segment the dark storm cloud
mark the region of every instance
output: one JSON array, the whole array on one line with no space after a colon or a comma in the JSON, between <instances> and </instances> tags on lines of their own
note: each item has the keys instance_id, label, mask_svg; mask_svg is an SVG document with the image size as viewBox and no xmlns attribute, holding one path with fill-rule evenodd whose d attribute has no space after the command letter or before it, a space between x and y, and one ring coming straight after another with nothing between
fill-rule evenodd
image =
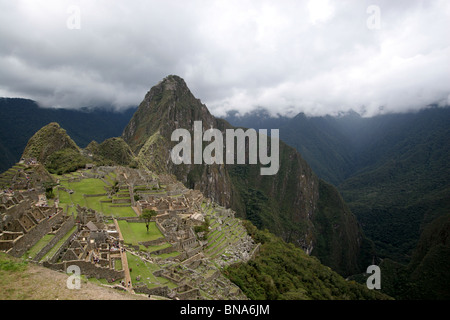
<instances>
[{"instance_id":1,"label":"dark storm cloud","mask_svg":"<svg viewBox=\"0 0 450 320\"><path fill-rule=\"evenodd\" d=\"M272 111L282 113L304 112L317 115L352 109L370 114L417 109L432 103L448 104L450 91L450 39L446 33L450 28L450 4L446 1L278 1L75 1L18 1L0 0L0 96L20 96L34 99L45 105L75 108L90 105L111 104L119 108L139 103L150 88L168 74L177 74L184 78L194 94L204 102L214 114L221 115L228 109L250 110L256 106L270 107ZM374 16L371 5L379 9L380 16ZM79 22L79 28L70 29Z\"/></svg>"}]
</instances>

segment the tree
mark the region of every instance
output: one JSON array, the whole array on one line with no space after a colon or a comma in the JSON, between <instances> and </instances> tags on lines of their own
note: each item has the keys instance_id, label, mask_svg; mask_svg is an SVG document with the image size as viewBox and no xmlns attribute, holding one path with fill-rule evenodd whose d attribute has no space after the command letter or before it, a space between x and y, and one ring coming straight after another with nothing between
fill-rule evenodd
<instances>
[{"instance_id":1,"label":"tree","mask_svg":"<svg viewBox=\"0 0 450 320\"><path fill-rule=\"evenodd\" d=\"M56 183L52 182L44 182L43 185L45 189L45 192L47 199L53 199L54 197L53 189L56 185Z\"/></svg>"},{"instance_id":2,"label":"tree","mask_svg":"<svg viewBox=\"0 0 450 320\"><path fill-rule=\"evenodd\" d=\"M149 224L152 218L152 217L157 215L157 212L155 210L145 209L144 209L142 213L141 218L145 220L147 231L148 234L149 228Z\"/></svg>"}]
</instances>

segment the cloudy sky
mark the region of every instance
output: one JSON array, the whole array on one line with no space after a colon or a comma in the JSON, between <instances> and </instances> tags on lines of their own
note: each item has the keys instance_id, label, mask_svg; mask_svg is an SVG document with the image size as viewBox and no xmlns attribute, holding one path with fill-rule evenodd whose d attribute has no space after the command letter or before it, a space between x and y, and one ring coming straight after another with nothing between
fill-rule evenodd
<instances>
[{"instance_id":1,"label":"cloudy sky","mask_svg":"<svg viewBox=\"0 0 450 320\"><path fill-rule=\"evenodd\" d=\"M212 113L219 116L232 109L244 112L256 107L267 107L272 113L289 114L304 112L310 115L333 114L351 109L370 115L389 112L415 110L432 103L450 104L450 1L386 0L313 0L309 1L291 0L266 1L160 0L0 0L0 96L31 98L48 107L77 108L83 106L112 105L118 109L139 104L148 90L167 75L176 74L184 78L194 95L207 105Z\"/></svg>"}]
</instances>

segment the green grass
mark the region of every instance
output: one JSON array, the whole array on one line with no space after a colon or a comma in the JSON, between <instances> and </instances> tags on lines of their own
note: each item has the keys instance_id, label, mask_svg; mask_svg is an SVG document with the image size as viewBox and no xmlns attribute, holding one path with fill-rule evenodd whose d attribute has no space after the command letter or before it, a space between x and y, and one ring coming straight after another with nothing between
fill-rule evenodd
<instances>
[{"instance_id":1,"label":"green grass","mask_svg":"<svg viewBox=\"0 0 450 320\"><path fill-rule=\"evenodd\" d=\"M27 262L25 261L20 261L17 259L10 258L6 253L0 252L0 279L3 271L11 272L22 271L26 269L27 267Z\"/></svg>"},{"instance_id":2,"label":"green grass","mask_svg":"<svg viewBox=\"0 0 450 320\"><path fill-rule=\"evenodd\" d=\"M116 268L114 269L119 271L123 269L122 263L121 259L116 259L115 262L114 267Z\"/></svg>"},{"instance_id":3,"label":"green grass","mask_svg":"<svg viewBox=\"0 0 450 320\"><path fill-rule=\"evenodd\" d=\"M109 174L105 176L105 180L109 182L111 185L115 185L114 184L116 178L116 174L113 172L109 172L111 173L107 173Z\"/></svg>"},{"instance_id":4,"label":"green grass","mask_svg":"<svg viewBox=\"0 0 450 320\"><path fill-rule=\"evenodd\" d=\"M88 207L97 211L106 213L103 209L108 207L107 204L99 202L102 201L109 200L108 197L104 196L100 196L98 197L86 197L85 200L87 207Z\"/></svg>"},{"instance_id":5,"label":"green grass","mask_svg":"<svg viewBox=\"0 0 450 320\"><path fill-rule=\"evenodd\" d=\"M158 250L164 249L172 246L171 245L170 243L163 243L163 244L155 246L150 246L146 248L145 247L145 251L150 252L150 253Z\"/></svg>"},{"instance_id":6,"label":"green grass","mask_svg":"<svg viewBox=\"0 0 450 320\"><path fill-rule=\"evenodd\" d=\"M68 183L69 187L75 191L75 193L79 193L82 197L83 194L95 194L104 193L105 191L104 187L107 185L102 181L103 180L92 178L87 178L77 182L70 182Z\"/></svg>"},{"instance_id":7,"label":"green grass","mask_svg":"<svg viewBox=\"0 0 450 320\"><path fill-rule=\"evenodd\" d=\"M37 253L38 253L53 239L55 235L50 234L46 234L48 235L43 236L34 246L23 255L24 258L28 258L29 256L33 258L35 257Z\"/></svg>"},{"instance_id":8,"label":"green grass","mask_svg":"<svg viewBox=\"0 0 450 320\"><path fill-rule=\"evenodd\" d=\"M39 261L45 261L52 257L62 245L72 234L76 229L77 227L75 226L67 232L65 236L56 243L54 247Z\"/></svg>"},{"instance_id":9,"label":"green grass","mask_svg":"<svg viewBox=\"0 0 450 320\"><path fill-rule=\"evenodd\" d=\"M88 195L101 194L106 193L105 188L107 185L100 179L90 178L84 179L78 182L73 182L69 183L68 181L61 178L63 176L56 176L60 178L60 184L65 187L74 191L74 193L70 194L62 190L58 190L58 195L61 206L65 208L65 205L75 205L69 212L70 213L75 212L76 204L93 209L106 215L112 215L116 217L135 217L137 213L130 207L111 207L109 203L100 202L112 200L106 196L90 197L83 197L84 194Z\"/></svg>"},{"instance_id":10,"label":"green grass","mask_svg":"<svg viewBox=\"0 0 450 320\"><path fill-rule=\"evenodd\" d=\"M114 216L117 217L136 217L136 213L135 212L131 207L132 206L126 207L111 207L107 205L103 204L103 209L104 207L103 213L107 215L109 214Z\"/></svg>"},{"instance_id":11,"label":"green grass","mask_svg":"<svg viewBox=\"0 0 450 320\"><path fill-rule=\"evenodd\" d=\"M60 184L65 187L74 191L71 195L64 191L60 190L58 191L61 204L78 204L82 206L88 207L93 206L92 209L97 210L99 207L95 202L88 198L83 197L84 193L88 195L105 193L105 183L99 179L88 178L90 179L84 179L78 182L60 181Z\"/></svg>"},{"instance_id":12,"label":"green grass","mask_svg":"<svg viewBox=\"0 0 450 320\"><path fill-rule=\"evenodd\" d=\"M124 239L125 243L129 243L133 245L138 245L138 242L141 242L153 240L163 237L162 233L158 229L155 222L150 222L149 228L149 232L147 234L145 223L130 223L124 220L119 220L118 222L122 235Z\"/></svg>"},{"instance_id":13,"label":"green grass","mask_svg":"<svg viewBox=\"0 0 450 320\"><path fill-rule=\"evenodd\" d=\"M153 287L161 285L159 281L153 274L153 272L159 270L159 265L155 264L141 260L140 258L134 255L127 252L127 259L129 268L132 270L130 273L133 285L136 285L137 282L142 282L149 287ZM140 281L137 281L135 277L140 276Z\"/></svg>"},{"instance_id":14,"label":"green grass","mask_svg":"<svg viewBox=\"0 0 450 320\"><path fill-rule=\"evenodd\" d=\"M158 257L162 259L166 259L170 257L175 257L179 255L181 253L177 251L172 251L174 252L162 254L155 256Z\"/></svg>"}]
</instances>

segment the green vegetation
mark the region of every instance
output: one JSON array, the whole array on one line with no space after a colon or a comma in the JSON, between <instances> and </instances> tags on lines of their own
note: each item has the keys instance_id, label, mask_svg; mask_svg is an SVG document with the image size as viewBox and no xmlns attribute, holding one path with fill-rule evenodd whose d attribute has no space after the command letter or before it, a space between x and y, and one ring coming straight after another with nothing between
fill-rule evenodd
<instances>
[{"instance_id":1,"label":"green vegetation","mask_svg":"<svg viewBox=\"0 0 450 320\"><path fill-rule=\"evenodd\" d=\"M175 128L192 128L191 119L200 120L219 130L234 129L225 121L214 118L200 101L190 91L183 79L177 76L170 75L151 89L124 130L122 137L136 154L140 166L155 172L172 174L189 188L201 190L205 194L212 194L217 201L230 207L242 217L250 220L258 227L265 228L282 237L286 241L298 244L309 243L315 227L307 216L313 216L317 198L318 180L308 165L294 148L280 142L279 155L280 168L276 175L260 175L260 165L226 165L224 169L217 165L208 165L202 164L187 166L176 166L167 159L172 143L170 137ZM343 259L333 262L332 266L342 264L338 267L347 274L357 271L356 258L352 258L350 263L342 263ZM340 250L354 245L359 239L347 237L340 246L331 246L330 250ZM355 226L342 225L342 233L347 233L347 229L352 230ZM205 183L212 176L214 184ZM346 212L333 211L337 215L342 215ZM226 198L225 194L232 194L231 200ZM340 207L341 203L329 204ZM334 256L344 254L338 251ZM348 254L356 254L355 249ZM300 176L305 178L299 183ZM309 239L304 239L306 234ZM203 142L205 148L207 143Z\"/></svg>"},{"instance_id":2,"label":"green vegetation","mask_svg":"<svg viewBox=\"0 0 450 320\"><path fill-rule=\"evenodd\" d=\"M450 259L450 213L437 218L429 224L427 226L422 233L417 246L413 253L412 258L409 264L401 264L390 259L384 259L380 265L382 276L382 291L398 299L429 300L446 300L450 299L450 294L448 290L450 282L450 276L447 263Z\"/></svg>"},{"instance_id":3,"label":"green vegetation","mask_svg":"<svg viewBox=\"0 0 450 320\"><path fill-rule=\"evenodd\" d=\"M157 215L157 212L155 210L145 209L144 209L142 213L141 218L145 220L146 230L147 228L147 234L149 231L149 225L152 218Z\"/></svg>"},{"instance_id":4,"label":"green vegetation","mask_svg":"<svg viewBox=\"0 0 450 320\"><path fill-rule=\"evenodd\" d=\"M361 261L373 255L383 259L383 263L388 269L384 273L384 288L391 288L388 293L396 297L422 297L426 295L433 300L438 291L444 296L442 288L438 289L437 279L428 279L432 275L441 275L442 283L446 283L448 293L449 281L441 274L447 272L449 261L445 248L436 245L418 260L428 271L427 275L417 271L421 276L411 276L418 251L422 251L423 241L419 240L429 224L450 211L450 167L447 162L450 157L450 108L430 107L417 113L389 114L368 118L364 118L354 112L338 117L310 117L300 114L293 118L273 118L264 113L255 112L243 117L231 116L227 118L232 124L245 127L280 129L280 138L298 150L318 176L337 186L349 208L356 216L364 231L365 235L370 241L363 240ZM322 229L318 240L324 243L333 242L332 235ZM393 272L396 285L387 285L389 268ZM413 294L412 284L421 287L421 294ZM328 253L325 251L317 255L325 262ZM429 280L416 282L421 278ZM320 214L317 218L325 220Z\"/></svg>"},{"instance_id":5,"label":"green vegetation","mask_svg":"<svg viewBox=\"0 0 450 320\"><path fill-rule=\"evenodd\" d=\"M77 228L77 226L75 226L67 232L64 236L64 237L59 240L49 251L40 261L45 261L51 258L55 255L58 250L64 243L74 232Z\"/></svg>"},{"instance_id":6,"label":"green vegetation","mask_svg":"<svg viewBox=\"0 0 450 320\"><path fill-rule=\"evenodd\" d=\"M107 139L99 144L95 141L92 141L85 149L93 154L93 158L94 162L98 165L130 165L134 158L133 153L130 148L125 141L121 138L117 137Z\"/></svg>"},{"instance_id":7,"label":"green vegetation","mask_svg":"<svg viewBox=\"0 0 450 320\"><path fill-rule=\"evenodd\" d=\"M178 286L167 279L162 277L155 277L152 273L160 269L158 265L145 261L134 255L128 252L127 253L127 258L129 267L131 270L130 274L132 279L133 285L141 284L145 285L150 288L158 286L164 286L166 285L170 288L174 288ZM140 280L136 279L140 276Z\"/></svg>"},{"instance_id":8,"label":"green vegetation","mask_svg":"<svg viewBox=\"0 0 450 320\"><path fill-rule=\"evenodd\" d=\"M93 141L86 147L86 151L91 153L90 157L83 154L85 154L67 134L65 130L60 127L58 123L51 123L42 128L29 140L22 157L27 158L36 158L39 162L43 163L50 173L61 175L67 173L72 172L84 167L89 163L94 163L98 165L129 165L134 159L133 153L125 141L121 138L111 138L107 139L100 144Z\"/></svg>"},{"instance_id":9,"label":"green vegetation","mask_svg":"<svg viewBox=\"0 0 450 320\"><path fill-rule=\"evenodd\" d=\"M91 161L87 158L80 154L80 152L72 149L66 148L67 149L60 150L52 154L47 158L46 163L46 167L49 172L60 175L72 172L84 167Z\"/></svg>"},{"instance_id":10,"label":"green vegetation","mask_svg":"<svg viewBox=\"0 0 450 320\"><path fill-rule=\"evenodd\" d=\"M92 140L103 141L111 137L116 137L121 135L124 128L129 121L135 111L134 107L121 112L117 112L107 108L98 108L86 110L74 109L50 108L41 108L33 100L14 98L2 98L0 101L0 155L0 173L6 170L19 160L30 138L40 129L44 126L52 122L58 122L61 127L66 129L68 134L76 143L79 147L83 148L89 144Z\"/></svg>"},{"instance_id":11,"label":"green vegetation","mask_svg":"<svg viewBox=\"0 0 450 320\"><path fill-rule=\"evenodd\" d=\"M23 153L23 158L35 158L40 162L45 164L48 157L59 150L68 149L79 151L79 149L75 142L68 136L65 130L60 127L58 123L53 122L43 127L32 136L29 141Z\"/></svg>"},{"instance_id":12,"label":"green vegetation","mask_svg":"<svg viewBox=\"0 0 450 320\"><path fill-rule=\"evenodd\" d=\"M245 224L248 231L256 241L262 243L259 254L247 263L240 263L232 265L225 269L225 273L230 280L237 284L250 299L259 300L275 300L279 299L288 300L307 300L311 299L344 300L375 299L389 299L391 298L379 292L368 289L364 286L353 281L347 281L338 274L322 264L314 257L308 256L301 250L275 236L266 230L262 232L246 220Z\"/></svg>"},{"instance_id":13,"label":"green vegetation","mask_svg":"<svg viewBox=\"0 0 450 320\"><path fill-rule=\"evenodd\" d=\"M304 238L308 234L305 244L316 239L313 254L318 256L323 263L345 276L360 272L362 266L367 266L371 260L367 261L368 255L360 251L360 244L357 239L364 237L357 221L334 186L327 184L323 181L316 178L302 158L289 147L280 142L280 165L279 172L274 176L260 176L259 166L237 165L228 166L230 176L239 196L235 200L234 209L238 212L244 212L247 219L260 229L266 228L271 232L282 237L287 242L298 243L298 239ZM317 187L317 205L315 209L311 206L316 191L312 186L307 188L300 187L299 180L300 175ZM311 212L312 220L305 218L305 212ZM301 196L303 200L297 200Z\"/></svg>"},{"instance_id":14,"label":"green vegetation","mask_svg":"<svg viewBox=\"0 0 450 320\"><path fill-rule=\"evenodd\" d=\"M51 234L46 234L48 235L43 236L34 246L23 255L24 258L32 257L33 258L35 257L37 253L38 253L53 239L55 235Z\"/></svg>"},{"instance_id":15,"label":"green vegetation","mask_svg":"<svg viewBox=\"0 0 450 320\"><path fill-rule=\"evenodd\" d=\"M201 238L201 240L203 240L207 239L209 232L210 225L210 221L209 217L205 217L205 221L199 226L195 226L194 228L194 232L199 233L203 233L203 235Z\"/></svg>"},{"instance_id":16,"label":"green vegetation","mask_svg":"<svg viewBox=\"0 0 450 320\"><path fill-rule=\"evenodd\" d=\"M118 217L135 217L136 215L135 211L131 208L131 203L127 206L114 207L111 199L104 195L111 187L100 179L90 178L81 179L80 181L74 181L70 182L66 176L54 176L60 179L60 184L66 188L73 191L72 195L62 189L58 189L58 196L62 207L72 208L72 212L77 204L101 212L106 215L110 215ZM85 195L90 195L90 197L85 197Z\"/></svg>"},{"instance_id":17,"label":"green vegetation","mask_svg":"<svg viewBox=\"0 0 450 320\"><path fill-rule=\"evenodd\" d=\"M4 253L0 252L0 278L1 280L3 271L10 272L17 272L24 271L27 267L27 262L25 261L20 260L11 258L7 255Z\"/></svg>"},{"instance_id":18,"label":"green vegetation","mask_svg":"<svg viewBox=\"0 0 450 320\"><path fill-rule=\"evenodd\" d=\"M143 242L157 239L163 237L162 233L158 229L155 222L149 222L149 232L146 231L145 223L128 222L125 220L120 220L118 221L121 232L125 242L134 245L139 245L139 242ZM146 247L140 246L144 249Z\"/></svg>"},{"instance_id":19,"label":"green vegetation","mask_svg":"<svg viewBox=\"0 0 450 320\"><path fill-rule=\"evenodd\" d=\"M363 235L358 225L357 219L351 212L339 193L336 188L322 180L319 180L319 194L318 209L313 217L313 221L316 228L316 244L311 254L318 257L320 261L342 275L346 276L350 275L349 271L358 272L358 270L364 270L371 264L375 251L370 240ZM351 239L359 239L359 243Z\"/></svg>"}]
</instances>

